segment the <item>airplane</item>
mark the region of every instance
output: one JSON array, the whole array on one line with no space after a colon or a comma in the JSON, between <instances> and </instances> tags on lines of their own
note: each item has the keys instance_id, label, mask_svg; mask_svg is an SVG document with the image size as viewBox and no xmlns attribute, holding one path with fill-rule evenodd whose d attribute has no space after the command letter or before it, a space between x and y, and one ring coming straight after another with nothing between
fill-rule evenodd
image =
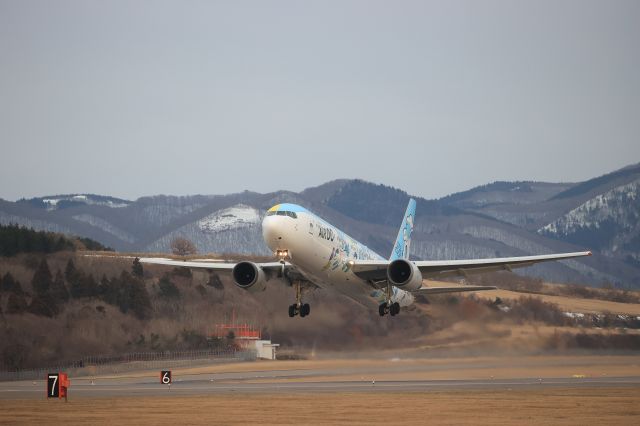
<instances>
[{"instance_id":1,"label":"airplane","mask_svg":"<svg viewBox=\"0 0 640 426\"><path fill-rule=\"evenodd\" d=\"M416 261L409 259L411 236L414 227L416 203L414 199L410 199L390 257L386 259L321 218L299 205L286 203L278 204L268 210L262 222L262 232L264 241L277 257L279 261L262 263L243 261L236 263L222 263L210 261L194 261L159 258L139 258L140 263L175 266L218 272L230 273L237 286L251 292L263 291L271 279L284 280L295 288L295 302L289 306L288 315L304 317L310 315L310 305L302 301L302 284L311 283L321 288L332 288L361 304L370 305L372 301L378 302L378 312L380 316L399 314L401 307L411 306L415 299L414 294L434 294L473 291L492 290L497 288L492 286L468 286L432 287L423 285L423 280L460 276L465 277L469 274L505 270L509 271L541 262L573 258L591 255L591 251L516 257L457 260Z\"/></svg>"}]
</instances>

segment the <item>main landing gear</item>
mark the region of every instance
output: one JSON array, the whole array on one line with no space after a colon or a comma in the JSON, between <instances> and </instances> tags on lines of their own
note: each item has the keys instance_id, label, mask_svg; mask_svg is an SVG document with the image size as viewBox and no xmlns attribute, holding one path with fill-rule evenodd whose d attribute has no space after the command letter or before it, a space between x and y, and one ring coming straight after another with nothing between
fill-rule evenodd
<instances>
[{"instance_id":1,"label":"main landing gear","mask_svg":"<svg viewBox=\"0 0 640 426\"><path fill-rule=\"evenodd\" d=\"M382 316L386 315L388 313L392 316L399 314L400 310L400 306L398 302L390 303L391 302L386 302L379 305L379 315Z\"/></svg>"},{"instance_id":2,"label":"main landing gear","mask_svg":"<svg viewBox=\"0 0 640 426\"><path fill-rule=\"evenodd\" d=\"M300 314L300 317L304 317L310 315L310 305L307 303L302 304L301 297L301 284L298 280L293 284L296 289L296 303L290 305L288 311L289 317L293 317Z\"/></svg>"},{"instance_id":3,"label":"main landing gear","mask_svg":"<svg viewBox=\"0 0 640 426\"><path fill-rule=\"evenodd\" d=\"M391 298L392 294L392 288L390 283L388 281L386 291L386 297L387 301L379 305L379 314L381 317L386 315L388 312L392 316L399 314L400 310L400 304L397 302L392 302Z\"/></svg>"}]
</instances>

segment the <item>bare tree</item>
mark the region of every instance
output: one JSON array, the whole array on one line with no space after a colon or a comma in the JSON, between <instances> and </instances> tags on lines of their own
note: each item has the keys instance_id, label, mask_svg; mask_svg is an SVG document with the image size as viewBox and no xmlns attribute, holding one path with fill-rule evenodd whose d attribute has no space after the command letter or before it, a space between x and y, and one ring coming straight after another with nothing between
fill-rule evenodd
<instances>
[{"instance_id":1,"label":"bare tree","mask_svg":"<svg viewBox=\"0 0 640 426\"><path fill-rule=\"evenodd\" d=\"M171 250L174 255L184 256L194 254L198 251L197 250L193 242L185 238L181 237L176 237L171 241L170 246Z\"/></svg>"}]
</instances>

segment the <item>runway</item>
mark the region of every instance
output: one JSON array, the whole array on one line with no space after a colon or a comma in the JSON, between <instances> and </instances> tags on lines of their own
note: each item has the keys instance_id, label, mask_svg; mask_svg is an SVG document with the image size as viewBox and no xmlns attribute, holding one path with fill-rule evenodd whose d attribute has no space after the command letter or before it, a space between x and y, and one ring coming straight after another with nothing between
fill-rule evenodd
<instances>
[{"instance_id":1,"label":"runway","mask_svg":"<svg viewBox=\"0 0 640 426\"><path fill-rule=\"evenodd\" d=\"M389 424L389 419L408 424L448 424L452 425L505 424L603 424L636 425L640 416L640 357L633 355L617 356L531 356L446 358L328 359L301 361L264 361L196 366L172 370L172 384L160 384L160 371L138 371L119 375L86 377L72 377L68 403L46 397L46 380L7 382L0 382L0 409L7 424L63 423L67 425L102 424L151 424L164 425L187 424L265 424L356 425Z\"/></svg>"},{"instance_id":2,"label":"runway","mask_svg":"<svg viewBox=\"0 0 640 426\"><path fill-rule=\"evenodd\" d=\"M487 374L486 378L473 378L474 374L465 374L465 362L448 361L445 365L421 362L401 364L388 362L386 370L382 370L377 362L329 366L321 364L314 368L304 368L278 369L278 363L267 364L268 369L253 368L251 363L237 364L248 371L235 371L193 372L189 370L177 370L173 372L173 379L170 385L160 383L160 372L150 371L111 377L89 377L71 378L70 397L104 397L196 395L242 393L271 394L279 393L384 392L425 392L463 390L490 390L501 391L515 389L640 387L640 375L611 375L603 373L598 377L589 377L579 374L560 376L548 376L556 370L545 373L540 369L540 377L507 377L498 370L494 370L493 363L485 361L476 363L477 370ZM43 399L45 395L45 379L34 381L0 382L0 399ZM438 378L424 379L425 375L446 375L449 370L459 374L448 373L449 376L461 376L454 379Z\"/></svg>"}]
</instances>

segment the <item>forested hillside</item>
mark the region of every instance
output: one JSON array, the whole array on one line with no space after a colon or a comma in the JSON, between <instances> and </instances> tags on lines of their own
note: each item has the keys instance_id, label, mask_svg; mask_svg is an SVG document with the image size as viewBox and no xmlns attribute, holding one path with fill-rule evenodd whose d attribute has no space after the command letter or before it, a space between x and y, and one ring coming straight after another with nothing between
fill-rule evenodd
<instances>
[{"instance_id":1,"label":"forested hillside","mask_svg":"<svg viewBox=\"0 0 640 426\"><path fill-rule=\"evenodd\" d=\"M640 208L638 193L640 181L640 164L631 166L581 183L494 182L436 200L417 198L417 213L412 248L413 258L431 259L474 258L539 254L556 252L592 250L592 258L542 264L518 272L553 281L640 288ZM0 200L0 224L17 224L41 230L80 235L121 251L169 252L172 239L180 237L190 239L201 253L241 253L247 255L270 255L262 239L261 223L264 212L278 202L290 202L300 204L339 227L383 256L387 256L410 194L399 189L363 181L341 179L296 193L285 191L263 194L248 192L226 195L170 196L145 197L132 201L90 194L47 196L13 203Z\"/></svg>"},{"instance_id":2,"label":"forested hillside","mask_svg":"<svg viewBox=\"0 0 640 426\"><path fill-rule=\"evenodd\" d=\"M508 272L478 277L482 283L522 292L522 298L503 302L497 298L481 299L471 295L450 295L419 298L418 302L395 318L379 316L374 304L368 307L355 303L348 298L332 291L309 287L304 289L304 299L313 306L313 313L304 319L287 317L287 308L294 298L294 290L279 280L270 280L264 292L250 293L235 286L227 276L192 273L185 269L157 266L143 266L130 257L62 251L47 255L24 254L0 259L0 371L71 364L85 357L138 352L154 352L234 347L233 338L219 339L210 337L216 324L229 323L231 315L260 329L264 338L270 338L281 346L280 351L306 354L312 351L363 351L414 347L419 342L445 345L452 340L466 344L495 338L497 346L482 349L490 352L503 350L513 344L512 350L527 351L607 348L608 350L640 348L640 337L635 331L640 325L635 316L605 313L585 315L567 312L558 306L524 296L549 291L540 280L517 276ZM610 289L586 290L581 286L554 289L553 294L627 302L640 302L638 293ZM523 326L547 329L553 325L561 334L536 333L536 340L509 340L509 329ZM639 305L628 304L630 313L640 309ZM623 335L616 332L619 327L630 330ZM474 329L472 336L465 330Z\"/></svg>"}]
</instances>

